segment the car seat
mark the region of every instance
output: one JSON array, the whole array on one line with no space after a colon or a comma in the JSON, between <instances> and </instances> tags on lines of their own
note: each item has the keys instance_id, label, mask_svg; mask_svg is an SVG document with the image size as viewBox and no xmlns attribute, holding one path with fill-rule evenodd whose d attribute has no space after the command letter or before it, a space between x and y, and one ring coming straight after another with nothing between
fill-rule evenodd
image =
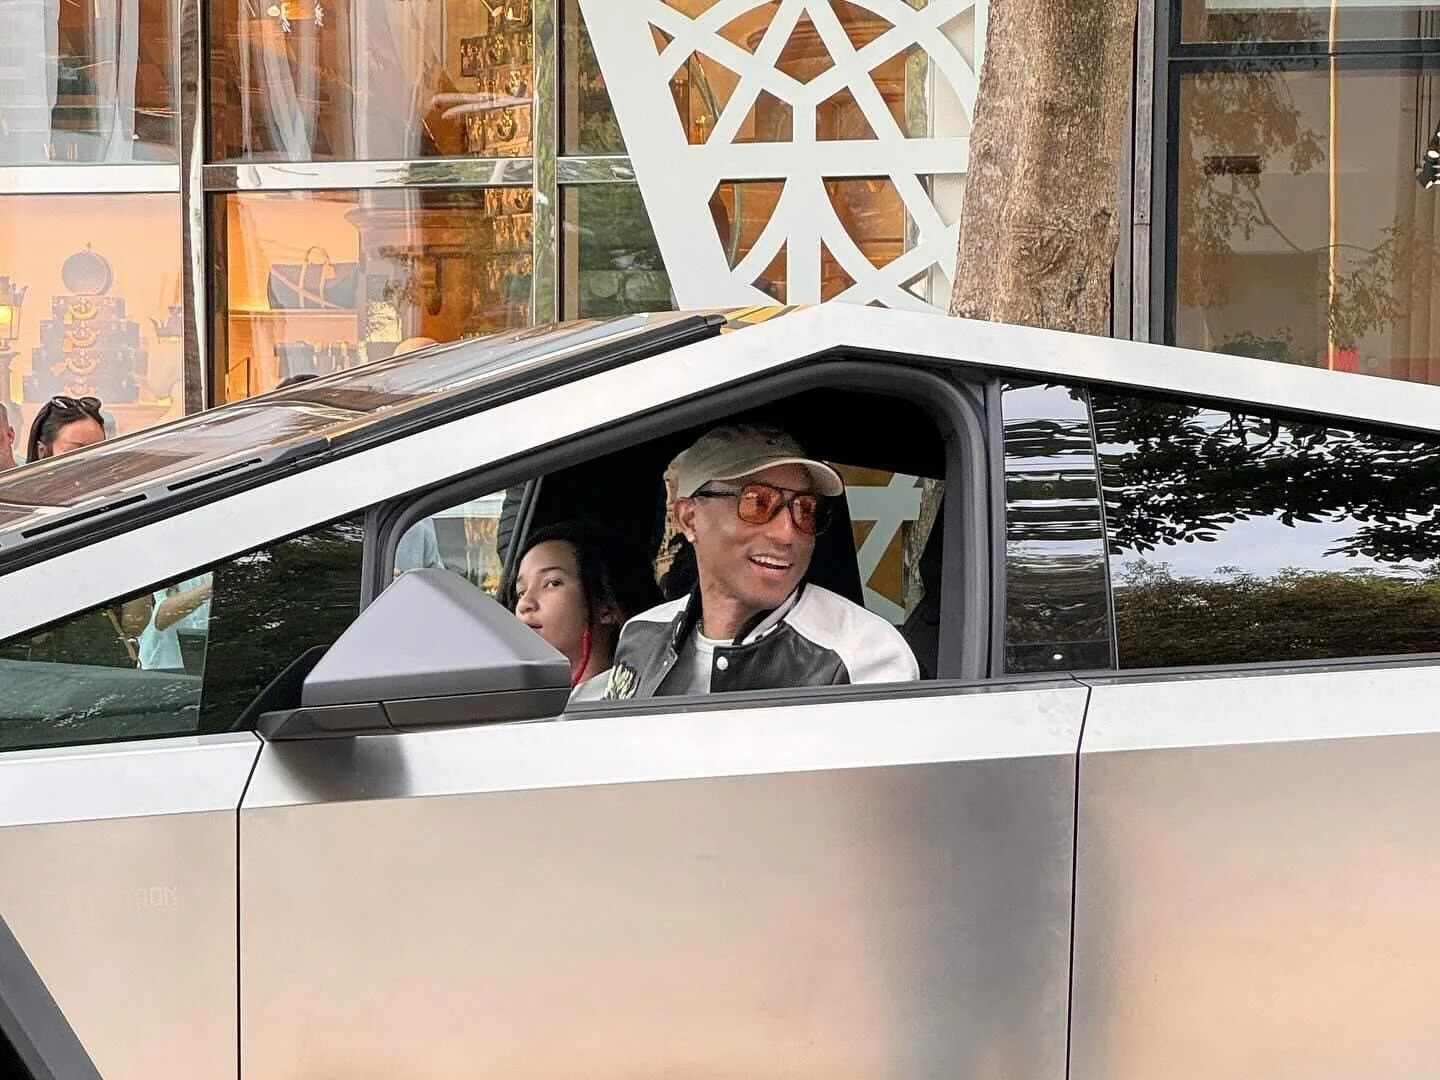
<instances>
[{"instance_id":1,"label":"car seat","mask_svg":"<svg viewBox=\"0 0 1440 1080\"><path fill-rule=\"evenodd\" d=\"M944 508L942 500L917 568L922 590L921 598L901 627L901 632L916 658L922 678L931 679L936 677L938 668L938 643L940 622Z\"/></svg>"}]
</instances>

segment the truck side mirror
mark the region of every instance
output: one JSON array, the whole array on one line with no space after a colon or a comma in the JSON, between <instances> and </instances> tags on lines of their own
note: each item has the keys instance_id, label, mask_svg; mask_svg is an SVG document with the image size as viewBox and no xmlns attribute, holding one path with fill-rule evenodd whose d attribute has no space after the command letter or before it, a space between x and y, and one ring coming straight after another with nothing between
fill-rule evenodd
<instances>
[{"instance_id":1,"label":"truck side mirror","mask_svg":"<svg viewBox=\"0 0 1440 1080\"><path fill-rule=\"evenodd\" d=\"M379 595L329 648L304 678L298 708L261 713L256 727L265 738L273 740L332 738L546 718L564 711L571 688L569 661L493 599L450 570L429 569L407 572Z\"/></svg>"}]
</instances>

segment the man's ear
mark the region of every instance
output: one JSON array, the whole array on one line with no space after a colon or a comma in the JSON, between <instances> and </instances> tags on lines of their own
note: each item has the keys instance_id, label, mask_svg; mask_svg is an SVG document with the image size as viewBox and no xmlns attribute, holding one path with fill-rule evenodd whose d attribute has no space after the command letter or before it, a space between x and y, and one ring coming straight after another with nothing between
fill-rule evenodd
<instances>
[{"instance_id":1,"label":"man's ear","mask_svg":"<svg viewBox=\"0 0 1440 1080\"><path fill-rule=\"evenodd\" d=\"M696 533L695 520L697 508L697 500L686 497L675 500L675 516L676 522L681 532L689 542L694 543Z\"/></svg>"}]
</instances>

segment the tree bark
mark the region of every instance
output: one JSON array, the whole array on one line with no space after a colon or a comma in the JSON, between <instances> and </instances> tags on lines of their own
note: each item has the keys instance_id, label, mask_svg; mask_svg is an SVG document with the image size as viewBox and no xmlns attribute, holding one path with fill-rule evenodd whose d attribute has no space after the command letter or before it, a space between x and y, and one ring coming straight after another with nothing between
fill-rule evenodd
<instances>
[{"instance_id":1,"label":"tree bark","mask_svg":"<svg viewBox=\"0 0 1440 1080\"><path fill-rule=\"evenodd\" d=\"M1107 333L1117 226L1117 181L1124 134L1130 115L1136 0L991 0L987 43L973 125L951 315L1099 334Z\"/></svg>"}]
</instances>

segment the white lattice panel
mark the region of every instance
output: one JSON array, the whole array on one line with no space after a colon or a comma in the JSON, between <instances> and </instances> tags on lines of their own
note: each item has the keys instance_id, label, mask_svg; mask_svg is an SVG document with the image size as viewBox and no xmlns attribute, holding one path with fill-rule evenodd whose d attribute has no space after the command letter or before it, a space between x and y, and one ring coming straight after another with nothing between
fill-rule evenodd
<instances>
[{"instance_id":1,"label":"white lattice panel","mask_svg":"<svg viewBox=\"0 0 1440 1080\"><path fill-rule=\"evenodd\" d=\"M821 299L821 248L827 249L854 283L838 296L842 300L924 310L927 289L943 304L956 257L959 178L965 172L984 30L984 0L931 0L918 9L906 0L854 0L852 5L877 15L889 28L856 48L831 0L781 0L750 51L720 33L745 14L773 6L761 0L720 0L686 5L699 13L691 16L660 0L579 0L679 305L695 307L764 303L768 297L754 282L784 249L788 303L815 303ZM824 181L850 177L889 179L910 218L908 249L881 267L874 266L832 205ZM722 182L783 180L779 202L749 252L732 269L710 213L710 199ZM692 146L670 95L669 80L697 52L739 76L704 143ZM929 133L907 137L871 75L881 63L917 47L927 55ZM776 67L782 51L803 18L808 18L829 56L830 67L803 82ZM817 107L848 89L874 136L824 141L816 139ZM792 140L786 142L740 142L735 139L763 93L790 108Z\"/></svg>"}]
</instances>

